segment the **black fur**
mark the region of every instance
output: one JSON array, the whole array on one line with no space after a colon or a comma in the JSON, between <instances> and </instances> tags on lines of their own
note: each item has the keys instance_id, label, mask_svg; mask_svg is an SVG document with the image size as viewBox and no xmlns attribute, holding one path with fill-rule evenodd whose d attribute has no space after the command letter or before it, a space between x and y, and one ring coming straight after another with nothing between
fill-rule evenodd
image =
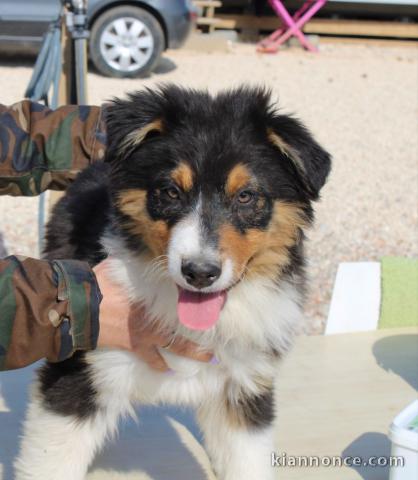
<instances>
[{"instance_id":1,"label":"black fur","mask_svg":"<svg viewBox=\"0 0 418 480\"><path fill-rule=\"evenodd\" d=\"M85 362L83 353L78 352L69 359L59 363L48 363L39 371L40 391L44 398L46 407L59 414L64 415L76 415L79 419L83 419L91 415L97 410L96 399L97 393L92 385L90 377L89 365Z\"/></svg>"},{"instance_id":2,"label":"black fur","mask_svg":"<svg viewBox=\"0 0 418 480\"><path fill-rule=\"evenodd\" d=\"M269 121L274 131L278 133L283 140L295 150L303 163L304 172L300 171L292 164L287 163L296 172L296 177L301 183L302 190L305 194L308 200L318 200L320 190L324 184L329 174L331 166L331 162L329 154L314 140L310 133L302 123L296 119L283 115L277 115L273 114Z\"/></svg>"},{"instance_id":3,"label":"black fur","mask_svg":"<svg viewBox=\"0 0 418 480\"><path fill-rule=\"evenodd\" d=\"M242 427L258 429L272 424L275 417L275 412L274 393L272 388L271 388L258 395L244 395L244 394L232 403L227 400L227 409L231 425L236 424Z\"/></svg>"},{"instance_id":4,"label":"black fur","mask_svg":"<svg viewBox=\"0 0 418 480\"><path fill-rule=\"evenodd\" d=\"M240 407L244 416L248 426L258 428L270 425L275 417L275 410L273 389L271 389L266 392L257 396L249 397L245 397L241 399Z\"/></svg>"},{"instance_id":5,"label":"black fur","mask_svg":"<svg viewBox=\"0 0 418 480\"><path fill-rule=\"evenodd\" d=\"M56 259L76 259L89 262L92 266L106 258L99 241L109 223L110 211L110 201L108 189L109 181L109 165L102 163L97 163L79 174L74 184L67 190L66 195L55 205L47 230L44 257L51 260Z\"/></svg>"}]
</instances>

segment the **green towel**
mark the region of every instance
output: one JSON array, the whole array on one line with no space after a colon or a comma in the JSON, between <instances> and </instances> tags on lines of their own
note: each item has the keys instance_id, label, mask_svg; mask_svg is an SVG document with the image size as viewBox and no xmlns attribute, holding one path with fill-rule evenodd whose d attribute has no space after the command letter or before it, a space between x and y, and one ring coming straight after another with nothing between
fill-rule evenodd
<instances>
[{"instance_id":1,"label":"green towel","mask_svg":"<svg viewBox=\"0 0 418 480\"><path fill-rule=\"evenodd\" d=\"M384 257L381 262L382 293L381 308L381 313L378 328L404 327L411 326L418 326L418 259L414 259L399 257Z\"/></svg>"}]
</instances>

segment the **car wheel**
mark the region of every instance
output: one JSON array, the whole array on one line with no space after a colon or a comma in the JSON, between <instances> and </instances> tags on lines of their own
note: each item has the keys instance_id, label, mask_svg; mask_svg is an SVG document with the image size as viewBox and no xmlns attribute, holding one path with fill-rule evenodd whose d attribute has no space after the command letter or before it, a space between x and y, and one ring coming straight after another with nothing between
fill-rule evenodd
<instances>
[{"instance_id":1,"label":"car wheel","mask_svg":"<svg viewBox=\"0 0 418 480\"><path fill-rule=\"evenodd\" d=\"M106 76L123 77L134 77L148 74L156 64L164 48L165 40L162 28L158 21L152 14L138 7L123 6L108 10L95 21L91 30L90 47L90 56L97 69Z\"/></svg>"}]
</instances>

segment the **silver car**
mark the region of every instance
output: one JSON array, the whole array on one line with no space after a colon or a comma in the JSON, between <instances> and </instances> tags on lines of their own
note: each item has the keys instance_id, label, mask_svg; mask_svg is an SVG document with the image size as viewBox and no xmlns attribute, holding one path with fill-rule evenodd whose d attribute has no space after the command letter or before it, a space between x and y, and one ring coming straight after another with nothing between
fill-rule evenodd
<instances>
[{"instance_id":1,"label":"silver car","mask_svg":"<svg viewBox=\"0 0 418 480\"><path fill-rule=\"evenodd\" d=\"M168 48L178 48L184 43L191 29L195 13L190 0L130 0L128 5L125 0L88 0L88 15L91 32L89 43L90 58L98 70L104 75L120 77L133 77L146 74L152 70L164 50ZM0 50L11 49L39 49L43 35L51 22L58 18L61 6L61 0L0 0Z\"/></svg>"}]
</instances>

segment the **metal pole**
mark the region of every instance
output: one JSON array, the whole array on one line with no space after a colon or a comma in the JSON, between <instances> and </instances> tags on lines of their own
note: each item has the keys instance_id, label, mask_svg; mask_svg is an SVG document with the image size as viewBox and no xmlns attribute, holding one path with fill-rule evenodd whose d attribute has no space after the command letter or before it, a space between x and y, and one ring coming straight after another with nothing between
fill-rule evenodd
<instances>
[{"instance_id":1,"label":"metal pole","mask_svg":"<svg viewBox=\"0 0 418 480\"><path fill-rule=\"evenodd\" d=\"M71 33L74 44L74 49L75 85L75 91L77 104L87 104L87 40L89 37L87 18L87 0L72 0L73 26Z\"/></svg>"},{"instance_id":2,"label":"metal pole","mask_svg":"<svg viewBox=\"0 0 418 480\"><path fill-rule=\"evenodd\" d=\"M77 103L80 104L85 105L88 103L87 96L87 78L86 74L87 66L87 56L86 41L83 39L76 39L74 47L75 51L76 79L76 87Z\"/></svg>"},{"instance_id":3,"label":"metal pole","mask_svg":"<svg viewBox=\"0 0 418 480\"><path fill-rule=\"evenodd\" d=\"M72 103L72 71L73 57L71 39L70 33L67 26L67 13L68 15L67 7L64 7L64 14L61 19L61 54L62 56L61 73L59 84L58 102L58 106L60 106Z\"/></svg>"}]
</instances>

